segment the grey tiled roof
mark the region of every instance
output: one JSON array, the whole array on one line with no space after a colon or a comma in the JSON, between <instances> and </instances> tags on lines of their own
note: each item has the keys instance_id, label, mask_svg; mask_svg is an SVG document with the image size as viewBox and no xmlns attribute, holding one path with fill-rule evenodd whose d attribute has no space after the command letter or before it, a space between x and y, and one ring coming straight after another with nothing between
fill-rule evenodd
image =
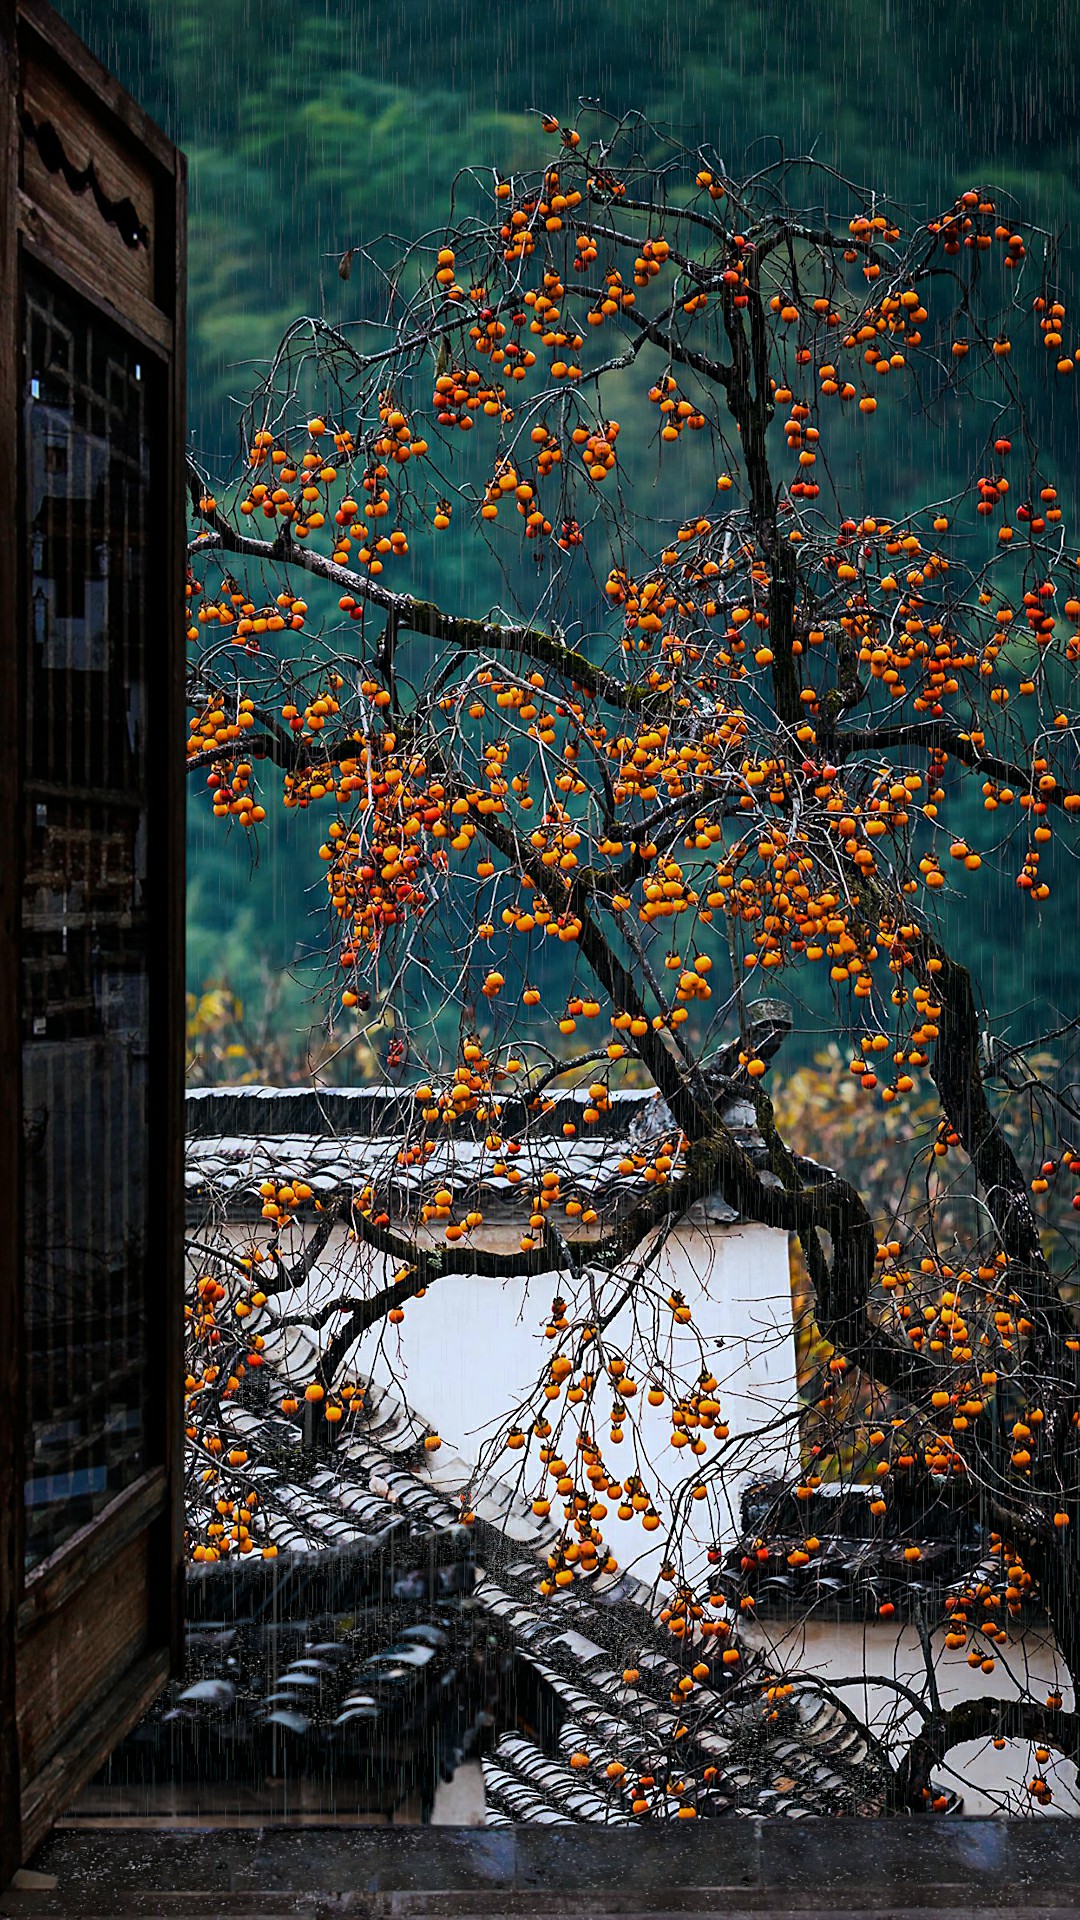
<instances>
[{"instance_id":1,"label":"grey tiled roof","mask_svg":"<svg viewBox=\"0 0 1080 1920\"><path fill-rule=\"evenodd\" d=\"M308 1090L244 1087L192 1090L186 1095L187 1143L185 1182L189 1216L202 1218L209 1203L219 1216L250 1217L260 1211L259 1183L270 1177L306 1181L318 1202L371 1185L389 1210L405 1212L449 1178L457 1195L483 1199L487 1219L498 1219L500 1207L515 1218L521 1214L523 1192L494 1166L497 1156L483 1144L488 1127L426 1128L411 1092L390 1088ZM638 1198L643 1188L639 1173L619 1173L619 1160L679 1135L662 1101L652 1092L614 1091L608 1111L586 1124L587 1093L561 1094L546 1110L526 1114L517 1102L504 1102L504 1118L516 1120L514 1165L523 1174L557 1167L566 1183L611 1211ZM733 1089L723 1112L728 1128L771 1181L750 1101ZM422 1139L433 1147L420 1168L401 1165L402 1150ZM708 1218L732 1222L734 1213L718 1195L707 1204ZM568 1123L577 1129L571 1140L563 1134Z\"/></svg>"},{"instance_id":2,"label":"grey tiled roof","mask_svg":"<svg viewBox=\"0 0 1080 1920\"><path fill-rule=\"evenodd\" d=\"M882 1781L848 1725L809 1686L795 1692L777 1716L759 1685L736 1684L719 1663L676 1710L670 1697L688 1663L655 1618L650 1592L633 1578L600 1574L544 1596L539 1591L552 1524L518 1516L514 1538L505 1530L505 1493L496 1485L478 1491L475 1526L463 1528L453 1486L466 1463L448 1463L438 1488L415 1441L421 1428L398 1399L369 1385L368 1412L328 1460L310 1455L293 1425L273 1413L228 1410L280 1555L192 1569L189 1579L190 1675L155 1708L112 1765L115 1779L218 1767L223 1779L273 1764L278 1771L357 1774L367 1795L392 1799L426 1741L435 1743L444 1771L480 1743L491 1821L627 1824L634 1793L645 1793L651 1821L677 1819L679 1806L693 1804L699 1816L756 1812L872 1811L879 1805Z\"/></svg>"},{"instance_id":3,"label":"grey tiled roof","mask_svg":"<svg viewBox=\"0 0 1080 1920\"><path fill-rule=\"evenodd\" d=\"M675 1819L691 1803L700 1817L779 1810L791 1813L876 1811L882 1779L846 1722L809 1687L795 1691L778 1715L765 1701L763 1684L734 1684L719 1664L676 1711L670 1697L688 1663L656 1620L648 1589L632 1578L600 1574L545 1596L538 1592L552 1527L529 1517L508 1534L500 1488L480 1489L475 1526L461 1526L452 1465L437 1488L416 1445L418 1424L395 1396L371 1388L368 1416L328 1460L311 1455L292 1425L275 1414L229 1409L279 1554L190 1569L188 1674L163 1696L109 1764L110 1783L185 1781L219 1793L269 1774L333 1780L335 1794L386 1811L436 1767L446 1776L467 1752L482 1750L490 1822L632 1824L631 1799L644 1793L651 1821Z\"/></svg>"},{"instance_id":4,"label":"grey tiled roof","mask_svg":"<svg viewBox=\"0 0 1080 1920\"><path fill-rule=\"evenodd\" d=\"M912 1475L909 1486L898 1469L893 1475L886 1517L874 1519L868 1504L876 1488L865 1484L821 1485L803 1500L785 1481L769 1480L743 1488L741 1500L742 1537L725 1553L715 1579L734 1606L750 1595L758 1618L873 1618L882 1614L906 1620L921 1611L932 1622L942 1615L949 1594L960 1594L973 1585L992 1597L991 1609L1001 1609L1008 1583L1006 1564L990 1551L990 1530L944 1475L939 1482ZM1032 1585L1007 1614L1022 1625L1042 1609L1037 1587ZM790 1555L803 1547L809 1533L818 1543L810 1559L792 1564Z\"/></svg>"}]
</instances>

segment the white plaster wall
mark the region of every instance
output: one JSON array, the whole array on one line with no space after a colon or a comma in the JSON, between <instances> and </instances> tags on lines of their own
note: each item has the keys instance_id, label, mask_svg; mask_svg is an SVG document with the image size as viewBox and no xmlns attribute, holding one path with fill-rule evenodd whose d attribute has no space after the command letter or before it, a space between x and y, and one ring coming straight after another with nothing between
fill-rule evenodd
<instances>
[{"instance_id":1,"label":"white plaster wall","mask_svg":"<svg viewBox=\"0 0 1080 1920\"><path fill-rule=\"evenodd\" d=\"M914 1625L891 1626L883 1622L841 1622L810 1619L805 1622L756 1621L748 1627L748 1638L775 1658L779 1671L814 1675L830 1683L860 1721L902 1751L918 1727L919 1716L890 1683L902 1685L921 1698L926 1696L927 1675L922 1645ZM962 1794L967 1815L997 1813L1009 1797L1008 1812L1079 1815L1080 1805L1076 1766L1057 1755L1044 1766L1035 1766L1031 1742L1010 1739L1003 1750L996 1750L989 1739L967 1742L953 1749L934 1777ZM1053 1686L1061 1691L1064 1711L1074 1708L1073 1688L1051 1635L1033 1628L995 1652L996 1668L990 1676L968 1665L966 1649L945 1649L940 1633L932 1637L935 1682L944 1708L981 1696L1013 1701L1026 1693L1041 1703ZM1046 1778L1055 1795L1050 1808L1040 1808L1026 1791L1026 1782L1036 1770Z\"/></svg>"},{"instance_id":2,"label":"white plaster wall","mask_svg":"<svg viewBox=\"0 0 1080 1920\"><path fill-rule=\"evenodd\" d=\"M796 1377L789 1252L787 1234L756 1224L721 1225L686 1222L674 1230L661 1251L660 1272L665 1293L671 1285L682 1291L693 1309L695 1328L701 1334L709 1367L717 1377L724 1414L734 1435L747 1436L739 1471L739 1480L783 1473L797 1458Z\"/></svg>"},{"instance_id":3,"label":"white plaster wall","mask_svg":"<svg viewBox=\"0 0 1080 1920\"><path fill-rule=\"evenodd\" d=\"M1075 1763L1052 1751L1050 1761L1036 1767L1051 1789L1053 1798L1049 1807L1035 1801L1025 1788L1034 1770L1031 1743L1010 1739L1003 1750L996 1750L989 1741L964 1742L951 1750L935 1778L963 1795L964 1814L969 1817L994 1815L1006 1810L1009 1814L1029 1814L1037 1818L1080 1817L1080 1781Z\"/></svg>"},{"instance_id":4,"label":"white plaster wall","mask_svg":"<svg viewBox=\"0 0 1080 1920\"><path fill-rule=\"evenodd\" d=\"M437 1785L429 1824L436 1826L467 1827L483 1827L486 1822L486 1796L482 1767L479 1760L467 1759L458 1765L450 1781L440 1780Z\"/></svg>"},{"instance_id":5,"label":"white plaster wall","mask_svg":"<svg viewBox=\"0 0 1080 1920\"><path fill-rule=\"evenodd\" d=\"M794 1349L786 1236L763 1226L684 1226L674 1231L660 1254L653 1289L662 1299L630 1302L606 1329L607 1350L634 1352L642 1340L689 1386L706 1364L720 1381L718 1396L736 1448L727 1447L732 1463L709 1500L691 1503L683 1556L695 1564L718 1533L733 1534L738 1518L738 1488L752 1477L783 1470L794 1443ZM405 1323L382 1340L371 1334L361 1343L359 1366L380 1380L398 1382L411 1405L471 1464L516 1407L537 1404L534 1391L554 1348L542 1333L556 1285L555 1275L514 1283L474 1276L447 1276L407 1309ZM651 1491L659 1487L670 1497L685 1478L695 1479L720 1449L711 1439L705 1456L671 1448L670 1407L648 1407L643 1368L633 1367L640 1386L621 1447L608 1446L604 1422L609 1396L598 1395L597 1433L609 1463L626 1474L639 1470ZM607 1535L622 1564L648 1579L665 1559L665 1530L646 1536L637 1524L607 1521ZM678 1325L664 1302L673 1285L683 1293L693 1312L692 1325ZM517 1456L503 1456L511 1468Z\"/></svg>"},{"instance_id":6,"label":"white plaster wall","mask_svg":"<svg viewBox=\"0 0 1080 1920\"><path fill-rule=\"evenodd\" d=\"M672 1231L651 1264L645 1281L606 1328L606 1351L627 1353L639 1388L620 1448L607 1445L607 1391L596 1396L596 1430L609 1464L624 1476L638 1471L652 1492L670 1497L684 1480L696 1481L713 1461L709 1499L689 1504L683 1556L695 1571L711 1541L732 1537L738 1524L738 1492L748 1480L784 1471L796 1458L795 1363L787 1237L765 1226L687 1221ZM473 1466L516 1409L536 1408L536 1387L556 1349L543 1334L555 1292L571 1297L566 1276L509 1280L449 1274L407 1305L401 1326L381 1322L360 1338L353 1363L358 1371L395 1388L456 1454ZM688 1389L706 1366L715 1376L730 1440L722 1445L710 1437L703 1457L672 1448L669 1404L653 1410L646 1402L649 1354ZM351 1292L362 1298L380 1290L392 1277L386 1263L337 1233L294 1306L313 1307ZM650 1579L665 1559L665 1528L646 1535L637 1522L621 1523L610 1517L606 1532L621 1563ZM600 1299L591 1299L587 1277L570 1303L572 1316L602 1314L617 1302L626 1279L605 1278ZM290 1366L300 1381L312 1377L312 1336L302 1331L289 1337ZM674 1286L693 1310L690 1325L677 1324L666 1300ZM503 1453L495 1463L499 1472L517 1473L522 1456ZM502 1250L517 1247L516 1231Z\"/></svg>"},{"instance_id":7,"label":"white plaster wall","mask_svg":"<svg viewBox=\"0 0 1080 1920\"><path fill-rule=\"evenodd\" d=\"M606 1329L608 1349L634 1351L636 1326L664 1363L692 1382L705 1362L718 1377L724 1413L734 1431L760 1427L790 1405L795 1383L786 1237L763 1227L677 1229L659 1256L657 1279L662 1294L677 1286L693 1310L693 1325L680 1327L663 1308L654 1315L651 1304L629 1304ZM472 1275L449 1275L407 1308L405 1322L380 1343L373 1332L360 1344L361 1365L370 1354L378 1370L404 1384L407 1398L468 1458L536 1384L555 1348L542 1334L553 1295L567 1286L552 1273L526 1282L509 1282ZM786 1438L773 1435L752 1452L755 1473L782 1465ZM671 1424L666 1411L634 1405L632 1426L647 1417L649 1429L662 1425L665 1447ZM608 1282L607 1291L613 1299L619 1288Z\"/></svg>"}]
</instances>

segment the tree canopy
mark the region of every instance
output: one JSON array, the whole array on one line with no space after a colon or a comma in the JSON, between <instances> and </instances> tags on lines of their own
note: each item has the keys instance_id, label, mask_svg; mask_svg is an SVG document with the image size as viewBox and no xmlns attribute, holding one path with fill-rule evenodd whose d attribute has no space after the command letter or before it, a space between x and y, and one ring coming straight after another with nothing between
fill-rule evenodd
<instances>
[{"instance_id":1,"label":"tree canopy","mask_svg":"<svg viewBox=\"0 0 1080 1920\"><path fill-rule=\"evenodd\" d=\"M351 326L379 313L379 286L359 270L342 284L333 265L352 234L392 227L406 242L442 219L445 176L478 155L528 168L543 159L536 108L567 116L579 94L617 104L632 98L670 129L705 128L736 175L775 153L811 149L847 174L926 212L972 176L1020 196L1028 213L1055 231L1077 222L1076 18L1043 0L1021 10L960 4L941 10L922 1L872 28L853 0L821 0L811 8L768 5L598 0L585 18L559 0L542 17L479 14L473 5L410 5L407 24L366 0L309 9L245 0L183 0L165 12L152 0L121 0L105 9L84 0L62 0L61 10L188 153L190 166L190 419L195 448L215 466L235 448L233 397L246 394L291 316L302 310ZM275 1044L309 1026L313 936L306 898L276 883L272 862L249 874L244 848L211 835L196 810L190 818L189 966L192 989L229 982L261 1029L264 962L296 976L273 988ZM905 507L919 504L918 476L944 459L942 438L913 417L902 467L886 460L883 435L862 448L867 489L911 481ZM1026 1039L1040 1030L1015 958L973 928L972 964ZM1057 967L1049 990L1064 1005L1075 981L1059 895L1043 908ZM1075 437L1060 425L1053 478L1063 487L1073 474ZM309 848L306 817L293 816L286 845L303 862ZM983 888L991 921L1007 909L1008 891L994 892L988 873ZM1074 418L1075 396L1058 393L1054 408Z\"/></svg>"},{"instance_id":2,"label":"tree canopy","mask_svg":"<svg viewBox=\"0 0 1080 1920\"><path fill-rule=\"evenodd\" d=\"M739 1648L680 1552L684 1501L721 1496L730 1436L711 1378L665 1375L648 1315L617 1345L614 1300L653 1286L658 1244L707 1195L796 1240L807 1270L803 1307L824 1355L797 1497L852 1474L867 1484L876 1521L913 1495L981 1516L1007 1579L1001 1623L955 1592L936 1627L988 1673L1029 1588L1037 1590L1071 1675L1080 1673L1075 1583L1079 1329L1068 1300L1078 1125L1068 1086L1021 1051L1003 1053L971 982L970 949L981 887L1008 882L1014 943L1039 994L1044 902L1074 891L1080 565L1039 428L1080 367L1052 238L997 189L975 185L915 220L816 157L773 157L735 177L711 143L687 149L641 117L591 111L542 123L550 157L537 169L473 163L453 176L446 221L404 248L356 225L335 271L379 289L379 313L357 334L318 315L292 321L243 412L244 469L232 480L192 467L190 768L216 820L261 842L281 805L320 820L331 1044L349 1046L378 1020L392 1029L385 1067L410 1095L401 1151L408 1192L349 1195L336 1214L290 1182L267 1182L262 1227L239 1264L221 1252L200 1279L187 1380L197 1450L261 1341L268 1300L305 1276L335 1217L366 1256L326 1315L305 1402L334 1425L355 1393L356 1341L455 1270L555 1276L550 1362L526 1419L508 1407L504 1440L543 1481L555 1447L567 1486L551 1578L571 1582L617 1560L588 1483L631 1494L610 1456L643 1380L698 1426L684 1487L664 1513L674 1590L665 1615L685 1661ZM885 1238L863 1191L782 1130L765 1085L780 995L804 993L826 1040L838 1036L867 1139L905 1113L931 1114L921 1203L897 1207ZM657 1090L665 1123L640 1159L641 1198L612 1217L538 1163L512 1254L484 1251L484 1190L561 1088L581 1087L586 1131L628 1080ZM930 1661L922 1743L903 1777L917 1804L933 1761L967 1733L936 1698ZM1075 1719L1055 1698L1022 1701L1009 1728L1072 1751ZM767 1178L725 1116L734 1093L752 1103ZM945 443L937 471L918 473L911 419L937 422ZM424 1179L436 1144L468 1143L459 1178ZM199 1556L230 1549L224 1525Z\"/></svg>"}]
</instances>

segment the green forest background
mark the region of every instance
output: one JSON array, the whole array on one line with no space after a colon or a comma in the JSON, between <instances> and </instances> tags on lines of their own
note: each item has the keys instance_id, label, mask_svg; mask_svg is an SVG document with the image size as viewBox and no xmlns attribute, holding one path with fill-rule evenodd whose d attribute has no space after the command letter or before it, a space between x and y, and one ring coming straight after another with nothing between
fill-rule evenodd
<instances>
[{"instance_id":1,"label":"green forest background","mask_svg":"<svg viewBox=\"0 0 1080 1920\"><path fill-rule=\"evenodd\" d=\"M1051 1L897 0L757 0L597 0L500 7L476 0L308 0L59 0L62 14L187 153L190 166L190 432L193 448L213 468L234 458L237 410L288 319L304 311L355 321L363 291L338 279L335 262L347 245L391 229L408 239L446 218L448 182L460 164L537 165L549 152L530 108L571 117L581 96L618 110L634 105L694 142L714 141L733 173L772 151L814 148L819 158L918 212L976 181L1015 193L1029 215L1076 243L1080 205L1080 6ZM192 805L189 823L189 984L224 978L254 1004L267 976L281 994L275 1022L293 1030L311 1020L302 958L318 941L317 823L278 812L259 867L253 870L244 833L223 836L205 807ZM1042 930L1023 942L1001 937L1016 909L1011 877L986 881L965 924L965 945L987 998L1015 1033L1051 1028L1057 1005L1076 1005L1076 888L1070 872L1052 895ZM1076 496L1076 416L1071 397L1053 478ZM915 481L925 451L914 428L907 444L905 467ZM1035 981L1029 964L1034 941L1042 957ZM448 586L464 578L460 558Z\"/></svg>"}]
</instances>

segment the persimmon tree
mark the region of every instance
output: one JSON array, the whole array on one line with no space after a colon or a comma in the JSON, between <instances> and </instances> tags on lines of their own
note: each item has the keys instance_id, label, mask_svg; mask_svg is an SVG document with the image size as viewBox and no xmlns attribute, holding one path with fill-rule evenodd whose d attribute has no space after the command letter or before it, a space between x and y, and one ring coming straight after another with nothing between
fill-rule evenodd
<instances>
[{"instance_id":1,"label":"persimmon tree","mask_svg":"<svg viewBox=\"0 0 1080 1920\"><path fill-rule=\"evenodd\" d=\"M413 1181L408 1204L371 1191L320 1207L301 1182L267 1181L263 1223L243 1261L196 1247L188 1387L194 1471L226 1473L207 1444L267 1333L270 1296L296 1288L341 1220L371 1263L314 1321L320 1357L285 1409L335 1424L359 1401L355 1345L450 1271L555 1277L550 1363L530 1407L509 1409L502 1442L524 1454L541 1511L563 1516L549 1585L616 1563L596 1488L616 1493L630 1521L666 1527L672 1588L661 1613L688 1668L761 1692L761 1669L740 1667L738 1626L679 1561L682 1518L741 1459L710 1374L671 1378L648 1329L685 1305L656 1291L655 1241L708 1194L794 1238L822 1363L799 1494L843 1471L871 1484L874 1517L917 1487L986 1523L1003 1577L996 1612L954 1593L935 1628L989 1672L1036 1589L1070 1674L1079 1678L1080 1335L1064 1289L1072 1263L1067 1216L1047 1203L1080 1169L1077 1120L1053 1076L1025 1069L1023 1114L995 1073L966 950L982 887L1004 871L1015 881L1015 923L1037 994L1045 901L1074 882L1080 569L1035 427L1070 399L1075 364L1050 238L978 187L916 223L814 161L776 159L737 181L712 152L674 147L636 119L544 120L552 157L527 177L477 169L455 180L447 228L403 250L355 239L339 264L384 303L354 333L305 317L291 326L243 416L243 470L218 484L192 471L190 768L223 828L264 837L276 806L319 814L327 900L328 1029L340 1042L391 1021L389 1067L413 1095L398 1157ZM831 1171L776 1124L753 995L803 996L849 1069L867 1143L919 1114L928 1175L920 1208L881 1223L850 1171ZM630 1074L662 1095L667 1128L631 1165L637 1198L615 1216L531 1164L517 1255L483 1250L483 1169L505 1177L533 1116L561 1087L587 1086L586 1131ZM1009 1732L1074 1753L1078 1723L1057 1694L942 1708L930 1675L918 1737L897 1775L904 1804L925 1805L930 1769L958 1739ZM693 1437L685 1483L668 1508L611 1460L640 1381ZM219 1527L193 1544L201 1559L259 1544L226 1490ZM734 1090L750 1099L769 1158L766 1181L723 1118ZM480 1147L467 1181L424 1182L425 1158L455 1137ZM608 1337L613 1300L650 1299L628 1351ZM1031 1797L1051 1792L1033 1759ZM563 1493L543 1492L553 1457ZM971 1204L950 1204L954 1172Z\"/></svg>"}]
</instances>

